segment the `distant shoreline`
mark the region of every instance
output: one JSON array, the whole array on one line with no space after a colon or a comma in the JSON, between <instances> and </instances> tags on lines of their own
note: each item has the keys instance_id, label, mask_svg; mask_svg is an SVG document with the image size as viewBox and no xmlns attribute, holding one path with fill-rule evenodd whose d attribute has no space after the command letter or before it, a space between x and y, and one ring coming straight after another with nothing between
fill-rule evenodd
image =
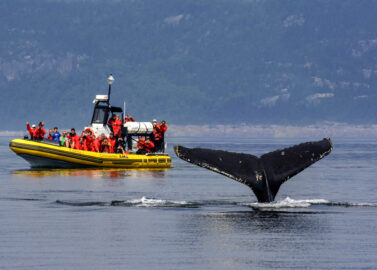
<instances>
[{"instance_id":1,"label":"distant shoreline","mask_svg":"<svg viewBox=\"0 0 377 270\"><path fill-rule=\"evenodd\" d=\"M167 137L200 137L204 136L219 137L234 137L257 138L288 138L321 137L332 137L355 138L377 138L377 124L369 125L354 125L342 123L326 123L322 124L319 124L303 126L285 125L245 125L247 124L232 125L168 125ZM21 131L12 131L7 130L3 131L0 131L0 136L23 136L27 134L27 130ZM60 129L64 131L69 129Z\"/></svg>"}]
</instances>

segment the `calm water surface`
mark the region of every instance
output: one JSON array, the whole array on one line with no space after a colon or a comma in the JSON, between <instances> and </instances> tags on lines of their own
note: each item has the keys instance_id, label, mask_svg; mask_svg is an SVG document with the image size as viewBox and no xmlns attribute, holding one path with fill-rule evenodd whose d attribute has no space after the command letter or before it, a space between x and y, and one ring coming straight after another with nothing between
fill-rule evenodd
<instances>
[{"instance_id":1,"label":"calm water surface","mask_svg":"<svg viewBox=\"0 0 377 270\"><path fill-rule=\"evenodd\" d=\"M257 155L304 141L300 140L245 140L217 139L213 141L203 139L170 138L168 151L173 159L173 168L169 170L51 170L37 171L29 169L29 165L9 150L8 143L11 138L0 136L0 269L271 269L377 269L377 141L334 140L334 151L327 157L282 185L274 204L258 204L254 195L248 187L223 176L178 160L172 152L172 145L178 143L191 147L197 146L252 153Z\"/></svg>"}]
</instances>

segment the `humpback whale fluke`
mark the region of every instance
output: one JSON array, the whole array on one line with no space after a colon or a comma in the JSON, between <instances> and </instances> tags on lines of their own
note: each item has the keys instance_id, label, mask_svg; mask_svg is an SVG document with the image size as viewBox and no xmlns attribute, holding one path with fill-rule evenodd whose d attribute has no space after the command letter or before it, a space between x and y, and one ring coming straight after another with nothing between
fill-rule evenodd
<instances>
[{"instance_id":1,"label":"humpback whale fluke","mask_svg":"<svg viewBox=\"0 0 377 270\"><path fill-rule=\"evenodd\" d=\"M330 153L332 149L332 142L328 137L320 141L304 143L280 150L267 153L258 158L258 157L248 154L201 148L195 148L191 149L178 145L174 147L175 152L178 157L186 161L224 175L244 184L250 187L255 194L259 202L272 202L274 199L282 183L286 181L303 170Z\"/></svg>"}]
</instances>

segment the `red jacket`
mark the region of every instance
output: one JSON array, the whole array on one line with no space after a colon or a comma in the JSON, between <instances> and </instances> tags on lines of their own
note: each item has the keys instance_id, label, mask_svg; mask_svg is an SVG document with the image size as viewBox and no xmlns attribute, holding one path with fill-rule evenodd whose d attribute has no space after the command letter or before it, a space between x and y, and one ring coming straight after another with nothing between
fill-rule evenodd
<instances>
[{"instance_id":1,"label":"red jacket","mask_svg":"<svg viewBox=\"0 0 377 270\"><path fill-rule=\"evenodd\" d=\"M37 127L35 130L34 135L34 139L43 139L46 132L42 127Z\"/></svg>"},{"instance_id":2,"label":"red jacket","mask_svg":"<svg viewBox=\"0 0 377 270\"><path fill-rule=\"evenodd\" d=\"M99 152L101 143L101 140L99 138L99 137L95 139L92 144L92 151L95 152Z\"/></svg>"},{"instance_id":3,"label":"red jacket","mask_svg":"<svg viewBox=\"0 0 377 270\"><path fill-rule=\"evenodd\" d=\"M135 119L131 116L126 116L124 119L125 123L130 122L135 122Z\"/></svg>"},{"instance_id":4,"label":"red jacket","mask_svg":"<svg viewBox=\"0 0 377 270\"><path fill-rule=\"evenodd\" d=\"M138 148L141 149L146 150L148 152L152 152L152 150L153 150L155 146L153 142L150 141L149 143L144 140L139 140L137 144Z\"/></svg>"},{"instance_id":5,"label":"red jacket","mask_svg":"<svg viewBox=\"0 0 377 270\"><path fill-rule=\"evenodd\" d=\"M167 127L165 124L163 127L161 123L158 123L160 124L156 125L153 131L154 139L156 141L161 140L164 136L165 131L166 133Z\"/></svg>"},{"instance_id":6,"label":"red jacket","mask_svg":"<svg viewBox=\"0 0 377 270\"><path fill-rule=\"evenodd\" d=\"M89 151L94 151L92 150L93 146L92 145L94 140L91 136L87 135L84 137L84 141L83 148L82 150Z\"/></svg>"},{"instance_id":7,"label":"red jacket","mask_svg":"<svg viewBox=\"0 0 377 270\"><path fill-rule=\"evenodd\" d=\"M36 128L34 128L32 129L28 123L27 125L27 129L29 132L31 139L35 138L34 137L35 131Z\"/></svg>"},{"instance_id":8,"label":"red jacket","mask_svg":"<svg viewBox=\"0 0 377 270\"><path fill-rule=\"evenodd\" d=\"M103 153L110 153L111 145L108 141L102 140L101 143L100 148L100 152Z\"/></svg>"},{"instance_id":9,"label":"red jacket","mask_svg":"<svg viewBox=\"0 0 377 270\"><path fill-rule=\"evenodd\" d=\"M116 140L117 139L113 138L114 139L108 138L108 142L109 142L111 146L110 149L110 153L114 153L115 143L116 145Z\"/></svg>"},{"instance_id":10,"label":"red jacket","mask_svg":"<svg viewBox=\"0 0 377 270\"><path fill-rule=\"evenodd\" d=\"M137 145L138 149L143 149L145 142L145 138L141 138L137 141Z\"/></svg>"},{"instance_id":11,"label":"red jacket","mask_svg":"<svg viewBox=\"0 0 377 270\"><path fill-rule=\"evenodd\" d=\"M150 141L149 143L145 142L147 143L144 143L144 148L142 148L148 152L152 152L152 150L153 150L155 146L153 142Z\"/></svg>"},{"instance_id":12,"label":"red jacket","mask_svg":"<svg viewBox=\"0 0 377 270\"><path fill-rule=\"evenodd\" d=\"M160 132L165 133L167 130L167 125L165 124L166 125L162 125L161 123L157 125L159 127L160 131Z\"/></svg>"},{"instance_id":13,"label":"red jacket","mask_svg":"<svg viewBox=\"0 0 377 270\"><path fill-rule=\"evenodd\" d=\"M80 149L78 148L77 148L80 143L79 142L79 138L80 138L75 132L75 136L74 134L72 137L70 132L67 137L68 139L72 139L72 143L74 144L74 149Z\"/></svg>"},{"instance_id":14,"label":"red jacket","mask_svg":"<svg viewBox=\"0 0 377 270\"><path fill-rule=\"evenodd\" d=\"M122 121L116 118L114 119L112 117L108 122L108 124L110 127L111 125L113 130L114 136L120 136L121 130Z\"/></svg>"},{"instance_id":15,"label":"red jacket","mask_svg":"<svg viewBox=\"0 0 377 270\"><path fill-rule=\"evenodd\" d=\"M84 142L80 143L79 139L76 144L76 141L74 144L74 149L79 150L84 150L84 143L82 143Z\"/></svg>"}]
</instances>

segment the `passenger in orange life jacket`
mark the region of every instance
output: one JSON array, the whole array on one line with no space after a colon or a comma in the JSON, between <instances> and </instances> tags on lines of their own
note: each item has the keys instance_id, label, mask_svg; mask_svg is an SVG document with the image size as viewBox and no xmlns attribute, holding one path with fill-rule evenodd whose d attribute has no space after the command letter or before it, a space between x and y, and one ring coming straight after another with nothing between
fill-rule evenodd
<instances>
[{"instance_id":1,"label":"passenger in orange life jacket","mask_svg":"<svg viewBox=\"0 0 377 270\"><path fill-rule=\"evenodd\" d=\"M153 134L153 138L155 145L155 149L156 153L158 151L164 152L164 135L167 129L167 126L165 120L158 124L156 120L153 120L153 129L154 127Z\"/></svg>"},{"instance_id":2,"label":"passenger in orange life jacket","mask_svg":"<svg viewBox=\"0 0 377 270\"><path fill-rule=\"evenodd\" d=\"M86 128L83 132L83 136L82 134L84 145L84 150L88 151L92 151L97 152L94 149L94 144L95 136L92 129L88 128Z\"/></svg>"},{"instance_id":3,"label":"passenger in orange life jacket","mask_svg":"<svg viewBox=\"0 0 377 270\"><path fill-rule=\"evenodd\" d=\"M137 143L137 147L138 149L142 149L145 142L145 138L140 136L139 135Z\"/></svg>"},{"instance_id":4,"label":"passenger in orange life jacket","mask_svg":"<svg viewBox=\"0 0 377 270\"><path fill-rule=\"evenodd\" d=\"M105 153L110 153L111 145L107 138L105 137L104 137L101 143L100 152Z\"/></svg>"},{"instance_id":5,"label":"passenger in orange life jacket","mask_svg":"<svg viewBox=\"0 0 377 270\"><path fill-rule=\"evenodd\" d=\"M32 139L33 141L35 132L36 128L36 125L34 124L33 123L32 127L30 127L29 122L26 122L27 129L30 135L30 139Z\"/></svg>"},{"instance_id":6,"label":"passenger in orange life jacket","mask_svg":"<svg viewBox=\"0 0 377 270\"><path fill-rule=\"evenodd\" d=\"M135 122L135 119L129 114L128 113L124 119L125 123L130 122Z\"/></svg>"},{"instance_id":7,"label":"passenger in orange life jacket","mask_svg":"<svg viewBox=\"0 0 377 270\"><path fill-rule=\"evenodd\" d=\"M115 137L117 137L121 135L121 128L122 122L123 121L119 120L117 115L113 114L109 121L108 120L108 125L112 130L114 134Z\"/></svg>"},{"instance_id":8,"label":"passenger in orange life jacket","mask_svg":"<svg viewBox=\"0 0 377 270\"><path fill-rule=\"evenodd\" d=\"M138 154L144 154L148 153L153 152L155 146L153 142L152 143L150 139L144 139L139 136L138 146L139 150L135 153Z\"/></svg>"},{"instance_id":9,"label":"passenger in orange life jacket","mask_svg":"<svg viewBox=\"0 0 377 270\"><path fill-rule=\"evenodd\" d=\"M52 133L53 135L53 130L51 129L49 129L48 140L53 140Z\"/></svg>"},{"instance_id":10,"label":"passenger in orange life jacket","mask_svg":"<svg viewBox=\"0 0 377 270\"><path fill-rule=\"evenodd\" d=\"M33 138L35 140L43 140L44 136L46 132L43 128L44 124L43 122L39 122L38 126L35 130Z\"/></svg>"},{"instance_id":11,"label":"passenger in orange life jacket","mask_svg":"<svg viewBox=\"0 0 377 270\"><path fill-rule=\"evenodd\" d=\"M79 137L76 133L74 128L72 128L71 131L67 137L69 140L70 145L68 146L71 148L76 148L75 145L79 145Z\"/></svg>"},{"instance_id":12,"label":"passenger in orange life jacket","mask_svg":"<svg viewBox=\"0 0 377 270\"><path fill-rule=\"evenodd\" d=\"M79 150L86 150L85 147L84 138L81 136L79 136L79 140L77 144L74 145L74 149Z\"/></svg>"},{"instance_id":13,"label":"passenger in orange life jacket","mask_svg":"<svg viewBox=\"0 0 377 270\"><path fill-rule=\"evenodd\" d=\"M79 147L80 149L78 150L82 150L89 151L90 147L90 137L88 133L84 130L79 138L80 147Z\"/></svg>"},{"instance_id":14,"label":"passenger in orange life jacket","mask_svg":"<svg viewBox=\"0 0 377 270\"><path fill-rule=\"evenodd\" d=\"M103 134L99 135L96 139L94 134L93 137L94 138L95 138L92 144L92 151L95 152L100 152L100 147L102 140L101 138L103 138L101 137L105 135Z\"/></svg>"},{"instance_id":15,"label":"passenger in orange life jacket","mask_svg":"<svg viewBox=\"0 0 377 270\"><path fill-rule=\"evenodd\" d=\"M109 136L108 141L109 142L111 146L110 149L110 153L114 153L115 151L115 147L117 140L114 136L114 133L111 132ZM121 138L120 136L119 138Z\"/></svg>"}]
</instances>

